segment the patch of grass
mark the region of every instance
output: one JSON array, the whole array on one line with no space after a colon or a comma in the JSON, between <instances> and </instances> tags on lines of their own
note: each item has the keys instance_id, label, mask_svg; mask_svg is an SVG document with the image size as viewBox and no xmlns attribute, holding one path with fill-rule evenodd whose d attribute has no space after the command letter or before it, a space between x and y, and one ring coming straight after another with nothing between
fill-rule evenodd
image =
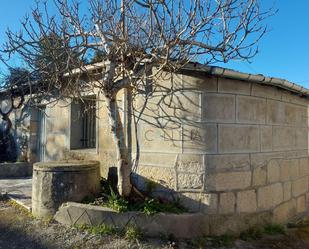
<instances>
[{"instance_id":1,"label":"patch of grass","mask_svg":"<svg viewBox=\"0 0 309 249\"><path fill-rule=\"evenodd\" d=\"M269 223L262 227L253 227L242 233L241 233L240 237L242 240L249 241L260 239L263 235L274 235L285 234L285 230L283 226L282 225Z\"/></svg>"},{"instance_id":2,"label":"patch of grass","mask_svg":"<svg viewBox=\"0 0 309 249\"><path fill-rule=\"evenodd\" d=\"M268 224L264 226L264 233L269 235L273 235L284 234L286 233L284 226L277 224Z\"/></svg>"},{"instance_id":3,"label":"patch of grass","mask_svg":"<svg viewBox=\"0 0 309 249\"><path fill-rule=\"evenodd\" d=\"M117 228L104 224L97 226L92 226L84 224L82 225L75 225L74 227L79 230L88 232L89 233L96 235L108 235L121 236L130 241L142 240L143 238L143 233L140 228L136 227L138 226L130 225L127 226L123 229Z\"/></svg>"},{"instance_id":4,"label":"patch of grass","mask_svg":"<svg viewBox=\"0 0 309 249\"><path fill-rule=\"evenodd\" d=\"M130 225L125 228L125 232L124 236L127 240L131 241L142 240L143 238L143 234L140 228L137 227L133 225Z\"/></svg>"},{"instance_id":5,"label":"patch of grass","mask_svg":"<svg viewBox=\"0 0 309 249\"><path fill-rule=\"evenodd\" d=\"M107 225L99 225L101 226L96 226L90 227L90 231L92 234L103 235L115 235L119 233L119 231L117 229Z\"/></svg>"},{"instance_id":6,"label":"patch of grass","mask_svg":"<svg viewBox=\"0 0 309 249\"><path fill-rule=\"evenodd\" d=\"M97 235L117 235L120 233L119 229L103 224L101 225L97 226L81 225L74 226L78 229L84 231L86 231L92 234Z\"/></svg>"},{"instance_id":7,"label":"patch of grass","mask_svg":"<svg viewBox=\"0 0 309 249\"><path fill-rule=\"evenodd\" d=\"M89 225L83 224L79 225L76 225L72 226L79 230L83 231L87 231L87 230L89 227Z\"/></svg>"}]
</instances>

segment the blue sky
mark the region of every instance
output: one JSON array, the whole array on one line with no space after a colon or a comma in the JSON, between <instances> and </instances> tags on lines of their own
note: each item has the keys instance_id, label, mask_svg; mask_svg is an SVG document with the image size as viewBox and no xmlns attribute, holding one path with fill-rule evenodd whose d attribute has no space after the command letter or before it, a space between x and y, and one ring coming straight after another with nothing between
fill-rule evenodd
<instances>
[{"instance_id":1,"label":"blue sky","mask_svg":"<svg viewBox=\"0 0 309 249\"><path fill-rule=\"evenodd\" d=\"M240 62L233 62L228 64L227 67L251 73L261 73L270 76L283 78L299 84L309 88L309 16L308 12L309 8L309 0L299 0L295 1L289 0L277 0L276 7L278 8L279 12L268 20L268 24L271 30L260 43L260 53L253 59L251 64ZM263 0L267 2L272 0Z\"/></svg>"},{"instance_id":2,"label":"blue sky","mask_svg":"<svg viewBox=\"0 0 309 249\"><path fill-rule=\"evenodd\" d=\"M254 58L250 64L246 62L239 61L235 61L219 66L223 66L241 71L251 73L260 73L269 76L283 78L299 84L309 88L309 16L308 12L309 8L309 0L299 0L295 1L289 0L277 0L276 5L279 11L275 16L271 17L268 21L268 25L271 30L260 43L259 47L260 53ZM0 44L4 43L4 34L7 27L11 27L13 30L18 29L20 19L28 12L30 7L33 3L33 0L7 0L1 1L0 18ZM272 0L262 0L261 2L269 3Z\"/></svg>"}]
</instances>

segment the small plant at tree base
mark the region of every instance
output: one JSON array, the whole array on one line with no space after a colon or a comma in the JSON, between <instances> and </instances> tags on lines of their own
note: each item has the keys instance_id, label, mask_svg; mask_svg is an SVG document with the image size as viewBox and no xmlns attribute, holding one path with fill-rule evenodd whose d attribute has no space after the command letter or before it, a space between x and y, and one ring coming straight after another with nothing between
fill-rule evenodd
<instances>
[{"instance_id":1,"label":"small plant at tree base","mask_svg":"<svg viewBox=\"0 0 309 249\"><path fill-rule=\"evenodd\" d=\"M182 206L181 205L179 200L178 200L174 202L161 202L157 199L147 199L143 204L143 212L148 215L152 215L156 213L162 212L175 213L182 213L188 211Z\"/></svg>"},{"instance_id":2,"label":"small plant at tree base","mask_svg":"<svg viewBox=\"0 0 309 249\"><path fill-rule=\"evenodd\" d=\"M137 199L127 199L118 195L113 189L109 183L109 182L104 179L101 180L102 191L99 197L95 198L92 196L88 196L81 202L83 203L97 205L101 206L105 206L117 211L118 212L135 211L139 211L144 213L148 215L152 215L156 213L162 212L175 213L182 213L187 211L181 204L179 200L172 202L161 200L155 198Z\"/></svg>"},{"instance_id":3,"label":"small plant at tree base","mask_svg":"<svg viewBox=\"0 0 309 249\"><path fill-rule=\"evenodd\" d=\"M119 212L124 212L128 211L128 201L123 198L116 195L114 191L110 187L110 196L108 196L108 206L113 209Z\"/></svg>"},{"instance_id":4,"label":"small plant at tree base","mask_svg":"<svg viewBox=\"0 0 309 249\"><path fill-rule=\"evenodd\" d=\"M144 213L148 215L152 215L156 213L160 212L160 202L158 200L154 199L148 199L150 200L146 200L144 204L143 211Z\"/></svg>"}]
</instances>

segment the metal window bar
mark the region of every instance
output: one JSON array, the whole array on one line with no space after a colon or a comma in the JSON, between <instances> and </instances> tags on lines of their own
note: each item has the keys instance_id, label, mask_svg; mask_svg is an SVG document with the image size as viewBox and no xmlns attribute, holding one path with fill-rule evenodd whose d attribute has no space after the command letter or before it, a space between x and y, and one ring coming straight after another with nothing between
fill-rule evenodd
<instances>
[{"instance_id":1,"label":"metal window bar","mask_svg":"<svg viewBox=\"0 0 309 249\"><path fill-rule=\"evenodd\" d=\"M94 100L84 100L84 103L82 103L82 109L83 113L82 120L82 140L81 138L83 148L95 148L96 146L96 101Z\"/></svg>"}]
</instances>

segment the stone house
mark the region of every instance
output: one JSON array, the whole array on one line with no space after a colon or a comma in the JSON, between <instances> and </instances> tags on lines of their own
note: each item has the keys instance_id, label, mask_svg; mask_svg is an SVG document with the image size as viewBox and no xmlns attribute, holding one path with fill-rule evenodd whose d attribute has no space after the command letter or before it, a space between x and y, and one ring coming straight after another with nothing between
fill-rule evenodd
<instances>
[{"instance_id":1,"label":"stone house","mask_svg":"<svg viewBox=\"0 0 309 249\"><path fill-rule=\"evenodd\" d=\"M135 126L132 118L131 142L132 158L136 162L133 179L140 188L151 189L153 193L171 199L180 199L189 210L203 212L213 220L208 227L213 233L239 230L246 224L252 224L262 221L283 222L296 215L305 212L309 206L309 90L284 80L242 73L218 67L209 67L191 64L180 73L173 75L166 73L151 92L146 101L143 94L137 97L133 105L139 119ZM85 97L85 102L61 100L55 105L31 109L21 123L16 124L16 130L23 129L19 134L25 135L27 130L28 159L32 161L46 161L67 158L99 160L101 164L101 175L107 177L109 167L115 165L115 157L112 138L108 128L108 123L103 99L99 94L93 93ZM131 119L127 116L125 99L119 93L119 105L124 107L122 117L125 124ZM140 153L136 158L136 141L139 141ZM87 108L86 115L80 115ZM15 120L21 113L15 113Z\"/></svg>"}]
</instances>

